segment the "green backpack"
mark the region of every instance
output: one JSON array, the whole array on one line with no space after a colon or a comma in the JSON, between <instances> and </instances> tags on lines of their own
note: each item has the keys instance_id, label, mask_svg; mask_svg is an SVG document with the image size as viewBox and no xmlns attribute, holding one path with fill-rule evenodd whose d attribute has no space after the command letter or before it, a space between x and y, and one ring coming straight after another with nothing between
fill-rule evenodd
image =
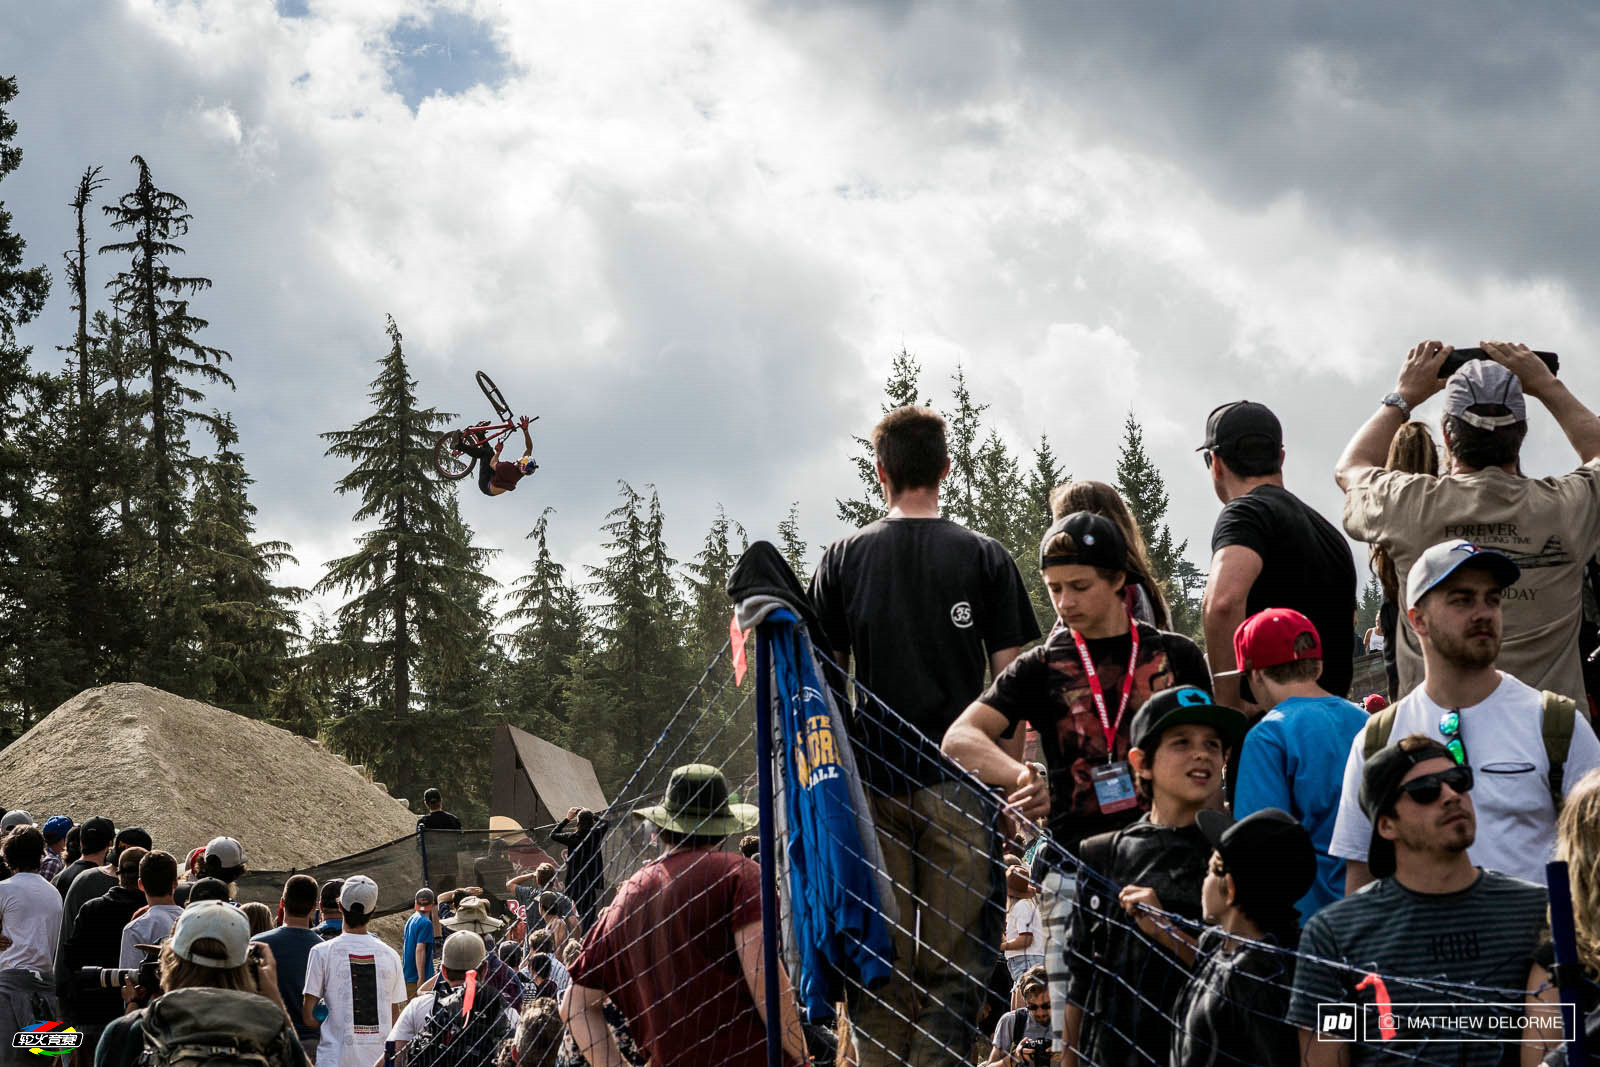
<instances>
[{"instance_id":1,"label":"green backpack","mask_svg":"<svg viewBox=\"0 0 1600 1067\"><path fill-rule=\"evenodd\" d=\"M1565 762L1568 756L1576 717L1576 705L1574 700L1547 690L1542 693L1542 714L1541 731L1549 765L1548 783L1556 813L1562 811ZM1387 745L1395 723L1396 705L1390 705L1372 716L1364 728L1363 759L1369 759Z\"/></svg>"}]
</instances>

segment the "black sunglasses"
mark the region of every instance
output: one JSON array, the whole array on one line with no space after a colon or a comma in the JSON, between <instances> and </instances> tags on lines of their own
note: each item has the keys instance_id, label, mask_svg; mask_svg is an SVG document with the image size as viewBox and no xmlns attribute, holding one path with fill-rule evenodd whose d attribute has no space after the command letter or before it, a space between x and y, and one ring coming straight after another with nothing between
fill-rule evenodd
<instances>
[{"instance_id":1,"label":"black sunglasses","mask_svg":"<svg viewBox=\"0 0 1600 1067\"><path fill-rule=\"evenodd\" d=\"M1465 795L1473 788L1473 776L1471 768L1467 766L1457 766L1447 770L1432 774L1423 775L1402 784L1399 789L1409 796L1417 803L1424 806L1430 805L1438 801L1442 793L1442 785L1449 785L1454 792Z\"/></svg>"},{"instance_id":2,"label":"black sunglasses","mask_svg":"<svg viewBox=\"0 0 1600 1067\"><path fill-rule=\"evenodd\" d=\"M1206 468L1210 469L1212 465L1212 452L1208 449L1202 449L1201 453L1203 462Z\"/></svg>"}]
</instances>

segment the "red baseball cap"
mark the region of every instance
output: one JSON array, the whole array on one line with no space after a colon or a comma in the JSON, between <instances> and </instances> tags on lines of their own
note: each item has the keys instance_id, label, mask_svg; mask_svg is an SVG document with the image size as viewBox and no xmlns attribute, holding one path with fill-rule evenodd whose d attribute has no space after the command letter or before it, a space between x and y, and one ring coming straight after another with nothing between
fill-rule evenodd
<instances>
[{"instance_id":1,"label":"red baseball cap","mask_svg":"<svg viewBox=\"0 0 1600 1067\"><path fill-rule=\"evenodd\" d=\"M1237 670L1217 673L1216 678L1238 676L1241 680L1241 697L1254 701L1248 682L1249 672L1307 659L1322 659L1323 654L1320 638L1313 623L1303 614L1288 608L1269 608L1247 618L1238 628L1234 636L1234 647ZM1309 635L1312 644L1298 653L1295 649L1296 642L1303 635Z\"/></svg>"}]
</instances>

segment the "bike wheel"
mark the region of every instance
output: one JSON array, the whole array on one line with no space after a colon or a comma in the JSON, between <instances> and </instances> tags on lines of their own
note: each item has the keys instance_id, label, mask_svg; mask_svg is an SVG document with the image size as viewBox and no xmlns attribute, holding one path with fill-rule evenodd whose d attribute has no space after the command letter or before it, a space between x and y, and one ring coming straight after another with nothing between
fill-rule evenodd
<instances>
[{"instance_id":1,"label":"bike wheel","mask_svg":"<svg viewBox=\"0 0 1600 1067\"><path fill-rule=\"evenodd\" d=\"M489 377L482 371L477 371L476 376L480 388L502 421L507 422L512 421L512 411L497 387Z\"/></svg>"},{"instance_id":2,"label":"bike wheel","mask_svg":"<svg viewBox=\"0 0 1600 1067\"><path fill-rule=\"evenodd\" d=\"M434 466L439 475L450 480L458 480L470 474L476 463L476 457L464 454L461 450L461 435L459 431L451 431L444 434L437 440L434 452Z\"/></svg>"}]
</instances>

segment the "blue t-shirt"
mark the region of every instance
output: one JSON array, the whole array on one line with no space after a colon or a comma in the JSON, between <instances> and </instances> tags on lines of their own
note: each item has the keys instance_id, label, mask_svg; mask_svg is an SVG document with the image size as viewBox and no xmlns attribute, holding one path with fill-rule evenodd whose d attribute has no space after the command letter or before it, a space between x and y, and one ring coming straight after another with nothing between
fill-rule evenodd
<instances>
[{"instance_id":1,"label":"blue t-shirt","mask_svg":"<svg viewBox=\"0 0 1600 1067\"><path fill-rule=\"evenodd\" d=\"M308 956L312 948L322 943L322 938L311 929L282 926L260 934L252 939L266 944L273 954L280 993L293 1018L296 1031L301 1038L316 1038L319 1032L303 1022L299 1008L302 1002Z\"/></svg>"},{"instance_id":2,"label":"blue t-shirt","mask_svg":"<svg viewBox=\"0 0 1600 1067\"><path fill-rule=\"evenodd\" d=\"M402 957L403 978L407 982L422 982L434 975L434 934L432 918L419 912L414 914L405 924ZM419 977L415 956L418 944L425 945L424 972Z\"/></svg>"},{"instance_id":3,"label":"blue t-shirt","mask_svg":"<svg viewBox=\"0 0 1600 1067\"><path fill-rule=\"evenodd\" d=\"M1353 738L1364 726L1368 717L1359 707L1339 697L1289 697L1268 713L1249 730L1243 744L1233 810L1236 819L1272 806L1288 812L1306 827L1317 853L1317 877L1309 891L1297 903L1302 925L1320 908L1344 896L1344 861L1328 852L1339 805L1345 765Z\"/></svg>"}]
</instances>

